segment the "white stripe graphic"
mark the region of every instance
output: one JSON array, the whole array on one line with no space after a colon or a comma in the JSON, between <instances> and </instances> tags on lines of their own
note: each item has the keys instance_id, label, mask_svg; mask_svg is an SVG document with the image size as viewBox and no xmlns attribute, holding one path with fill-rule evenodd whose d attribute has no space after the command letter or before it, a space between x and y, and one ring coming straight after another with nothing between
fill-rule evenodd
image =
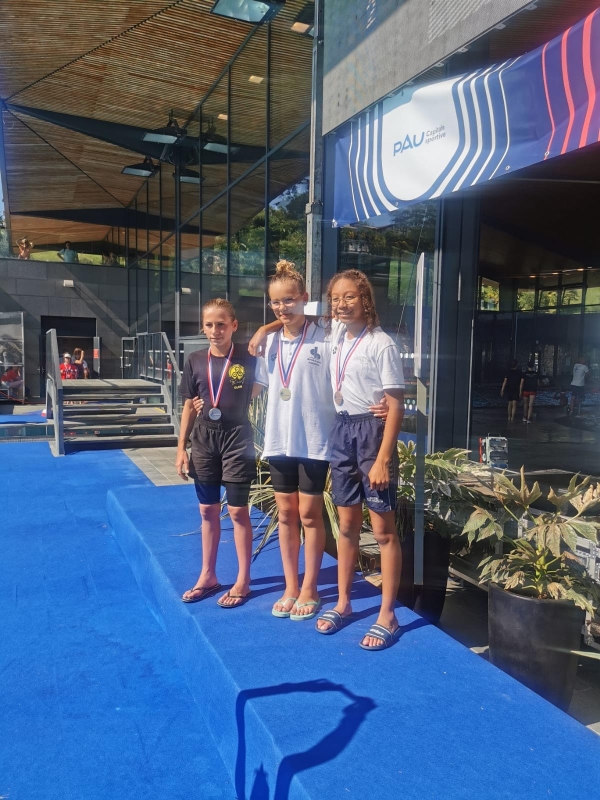
<instances>
[{"instance_id":1,"label":"white stripe graphic","mask_svg":"<svg viewBox=\"0 0 600 800\"><path fill-rule=\"evenodd\" d=\"M475 154L467 168L465 169L461 178L456 184L452 191L458 191L462 186L467 176L477 162L481 154L483 147L483 136L481 115L476 86L478 80L483 76L487 77L492 68L490 67L481 75L472 82L469 88L471 92L475 110L476 123L477 147Z\"/></svg>"},{"instance_id":2,"label":"white stripe graphic","mask_svg":"<svg viewBox=\"0 0 600 800\"><path fill-rule=\"evenodd\" d=\"M350 142L348 154L348 164L349 176L352 198L355 214L358 221L360 219L357 208L354 191L352 170L351 163L351 155L353 140L353 123L351 122Z\"/></svg>"},{"instance_id":3,"label":"white stripe graphic","mask_svg":"<svg viewBox=\"0 0 600 800\"><path fill-rule=\"evenodd\" d=\"M361 143L360 116L357 121L357 126L358 130L357 137L357 152L355 164L355 173L357 184L358 191L361 202L363 207L364 213L364 217L358 219L366 219L369 217L364 200L360 183L359 168L359 162Z\"/></svg>"},{"instance_id":4,"label":"white stripe graphic","mask_svg":"<svg viewBox=\"0 0 600 800\"><path fill-rule=\"evenodd\" d=\"M366 190L369 200L376 215L381 214L376 204L373 199L370 189L367 170L369 156L370 154L370 133L369 114L366 115L365 142L365 157L363 173Z\"/></svg>"},{"instance_id":5,"label":"white stripe graphic","mask_svg":"<svg viewBox=\"0 0 600 800\"><path fill-rule=\"evenodd\" d=\"M393 211L397 210L395 206L389 202L381 188L378 172L378 166L380 162L379 139L379 126L380 122L379 118L380 110L379 106L375 106L374 131L374 148L373 171L373 180L376 191L384 207L389 211Z\"/></svg>"},{"instance_id":6,"label":"white stripe graphic","mask_svg":"<svg viewBox=\"0 0 600 800\"><path fill-rule=\"evenodd\" d=\"M460 110L462 114L465 131L465 142L461 156L449 174L438 189L431 197L438 197L443 193L462 165L468 154L471 140L470 125L464 94L464 85L479 73L475 72L464 77L458 84L458 91L460 106Z\"/></svg>"},{"instance_id":7,"label":"white stripe graphic","mask_svg":"<svg viewBox=\"0 0 600 800\"><path fill-rule=\"evenodd\" d=\"M490 117L491 131L491 142L490 153L484 164L478 174L472 182L471 186L475 185L479 180L481 176L485 171L494 155L496 147L496 139L495 118L492 99L489 89L489 79L494 73L499 71L509 62L506 61L488 75L486 77L484 83Z\"/></svg>"},{"instance_id":8,"label":"white stripe graphic","mask_svg":"<svg viewBox=\"0 0 600 800\"><path fill-rule=\"evenodd\" d=\"M495 170L490 177L491 179L495 177L496 173L504 161L510 147L510 130L508 109L504 87L502 79L502 75L505 70L502 70L499 74L499 80L502 93L505 114L507 137L507 144L503 155ZM514 60L510 65L511 66L517 63L520 57Z\"/></svg>"}]
</instances>

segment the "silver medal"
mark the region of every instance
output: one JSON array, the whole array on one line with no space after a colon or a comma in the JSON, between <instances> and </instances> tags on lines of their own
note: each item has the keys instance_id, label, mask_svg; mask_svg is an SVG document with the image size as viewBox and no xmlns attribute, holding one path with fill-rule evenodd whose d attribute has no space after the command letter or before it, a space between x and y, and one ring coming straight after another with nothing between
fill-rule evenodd
<instances>
[{"instance_id":1,"label":"silver medal","mask_svg":"<svg viewBox=\"0 0 600 800\"><path fill-rule=\"evenodd\" d=\"M280 396L283 401L289 401L291 398L291 392L289 388L288 388L283 387L280 391Z\"/></svg>"},{"instance_id":2,"label":"silver medal","mask_svg":"<svg viewBox=\"0 0 600 800\"><path fill-rule=\"evenodd\" d=\"M343 396L341 392L340 391L336 391L334 395L334 400L337 405L342 405L343 403Z\"/></svg>"},{"instance_id":3,"label":"silver medal","mask_svg":"<svg viewBox=\"0 0 600 800\"><path fill-rule=\"evenodd\" d=\"M218 408L213 407L209 410L208 415L210 419L214 421L218 421L221 418L222 414L221 410Z\"/></svg>"}]
</instances>

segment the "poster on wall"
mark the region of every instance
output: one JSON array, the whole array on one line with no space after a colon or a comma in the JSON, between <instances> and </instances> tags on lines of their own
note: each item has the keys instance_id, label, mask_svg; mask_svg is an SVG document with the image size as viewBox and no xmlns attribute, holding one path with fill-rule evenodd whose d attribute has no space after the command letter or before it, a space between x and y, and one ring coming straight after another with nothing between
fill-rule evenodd
<instances>
[{"instance_id":1,"label":"poster on wall","mask_svg":"<svg viewBox=\"0 0 600 800\"><path fill-rule=\"evenodd\" d=\"M334 203L331 216L334 227L380 217L412 204L447 195L517 171L532 165L600 141L600 8L556 38L528 54L469 73L430 84L405 88L345 124L336 134Z\"/></svg>"}]
</instances>

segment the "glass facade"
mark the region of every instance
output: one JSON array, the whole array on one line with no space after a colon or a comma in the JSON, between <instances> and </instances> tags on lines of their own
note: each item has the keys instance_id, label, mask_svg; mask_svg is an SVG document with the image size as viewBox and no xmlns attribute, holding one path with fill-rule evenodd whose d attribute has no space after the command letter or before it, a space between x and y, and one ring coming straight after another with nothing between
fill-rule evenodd
<instances>
[{"instance_id":1,"label":"glass facade","mask_svg":"<svg viewBox=\"0 0 600 800\"><path fill-rule=\"evenodd\" d=\"M127 227L111 229L107 238L119 261L128 268L129 320L132 334L164 330L173 340L178 315L180 336L199 334L200 328L200 306L217 295L231 300L239 311L239 340L249 339L256 327L265 321L265 282L279 258L290 258L303 270L306 262L306 223L304 211L308 196L312 40L290 30L299 3L292 3L268 25L257 27L219 77L186 124L188 139L194 142L179 153L175 147L154 176L146 180L127 210ZM178 172L184 179L176 182Z\"/></svg>"},{"instance_id":2,"label":"glass facade","mask_svg":"<svg viewBox=\"0 0 600 800\"><path fill-rule=\"evenodd\" d=\"M422 254L425 260L424 276L425 280L422 306L424 339L422 349L426 357L431 351L431 312L433 296L433 269L438 211L438 201L429 201L392 214L392 224L378 229L364 224L339 229L338 254L338 270L358 269L365 273L373 285L381 327L398 343L402 354L406 386L405 395L406 411L402 430L411 434L416 433L417 383L414 372L415 354L415 330L418 317L416 310L418 264Z\"/></svg>"}]
</instances>

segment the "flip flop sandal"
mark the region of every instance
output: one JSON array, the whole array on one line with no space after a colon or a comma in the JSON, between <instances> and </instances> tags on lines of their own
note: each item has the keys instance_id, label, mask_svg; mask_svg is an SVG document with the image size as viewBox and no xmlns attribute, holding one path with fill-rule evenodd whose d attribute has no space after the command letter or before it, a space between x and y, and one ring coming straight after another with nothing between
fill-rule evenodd
<instances>
[{"instance_id":1,"label":"flip flop sandal","mask_svg":"<svg viewBox=\"0 0 600 800\"><path fill-rule=\"evenodd\" d=\"M249 598L252 592L250 591L244 596L237 595L233 595L228 591L224 596L217 601L217 603L221 608L228 609L238 608L245 604ZM233 604L226 604L222 602L225 598L235 599L239 599L240 602Z\"/></svg>"},{"instance_id":2,"label":"flip flop sandal","mask_svg":"<svg viewBox=\"0 0 600 800\"><path fill-rule=\"evenodd\" d=\"M319 617L315 626L318 633L325 635L331 635L341 630L346 624L351 614L344 617L338 612L334 610L329 610ZM322 620L327 621L331 627L324 629L318 628L318 622Z\"/></svg>"},{"instance_id":3,"label":"flip flop sandal","mask_svg":"<svg viewBox=\"0 0 600 800\"><path fill-rule=\"evenodd\" d=\"M299 609L311 606L315 608L311 613L303 615L290 613L289 619L295 621L301 621L313 619L318 613L321 607L321 600L317 601L309 601L301 604L297 604L295 608Z\"/></svg>"},{"instance_id":4,"label":"flip flop sandal","mask_svg":"<svg viewBox=\"0 0 600 800\"><path fill-rule=\"evenodd\" d=\"M277 610L273 606L272 611L272 616L279 618L289 618L291 613L291 609L288 611ZM278 603L284 605L291 601L295 604L298 598L295 597L287 597L279 600L275 605Z\"/></svg>"},{"instance_id":5,"label":"flip flop sandal","mask_svg":"<svg viewBox=\"0 0 600 800\"><path fill-rule=\"evenodd\" d=\"M376 651L386 649L390 647L397 642L401 634L401 630L400 626L392 633L390 630L383 626L375 623L363 637L363 641L368 636L381 640L381 645L370 646L364 645L361 640L360 647L363 649L370 651Z\"/></svg>"},{"instance_id":6,"label":"flip flop sandal","mask_svg":"<svg viewBox=\"0 0 600 800\"><path fill-rule=\"evenodd\" d=\"M219 583L211 587L203 587L193 588L189 590L183 594L190 593L199 593L199 596L186 598L182 595L181 600L185 603L195 603L205 599L221 589L221 584Z\"/></svg>"}]
</instances>

